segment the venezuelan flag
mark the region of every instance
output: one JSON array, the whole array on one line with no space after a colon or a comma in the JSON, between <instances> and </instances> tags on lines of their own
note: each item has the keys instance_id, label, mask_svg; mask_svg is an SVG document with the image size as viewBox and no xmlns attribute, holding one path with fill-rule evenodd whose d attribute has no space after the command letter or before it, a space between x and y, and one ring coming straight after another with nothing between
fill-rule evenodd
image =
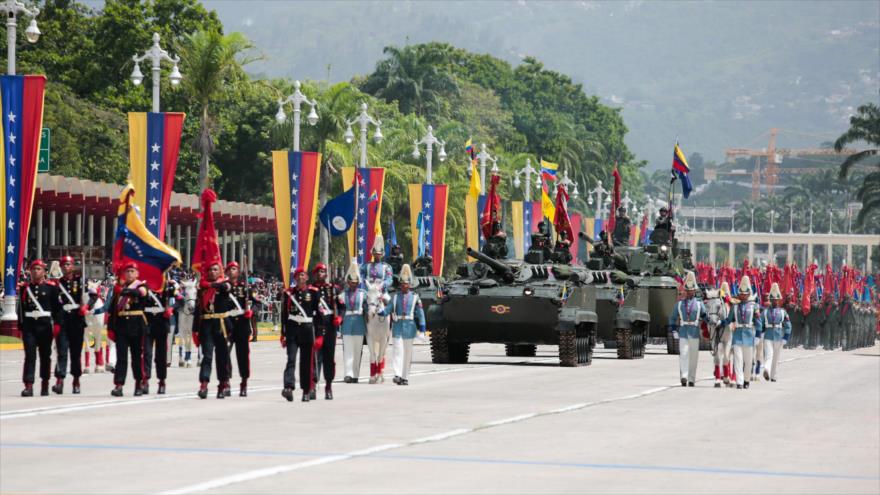
<instances>
[{"instance_id":1,"label":"venezuelan flag","mask_svg":"<svg viewBox=\"0 0 880 495\"><path fill-rule=\"evenodd\" d=\"M570 251L572 256L572 263L577 262L579 258L579 249L580 243L579 238L579 234L582 230L582 224L583 218L581 214L570 214L570 224L573 234L570 247Z\"/></svg>"},{"instance_id":2,"label":"venezuelan flag","mask_svg":"<svg viewBox=\"0 0 880 495\"><path fill-rule=\"evenodd\" d=\"M511 206L513 229L514 249L515 257L519 259L523 259L531 244L531 235L537 231L537 225L542 219L541 203L536 201L512 201Z\"/></svg>"},{"instance_id":3,"label":"venezuelan flag","mask_svg":"<svg viewBox=\"0 0 880 495\"><path fill-rule=\"evenodd\" d=\"M380 222L385 173L384 168L361 168L346 167L342 168L343 183L346 191L353 186L356 170L360 176L358 186L357 207L355 218L356 229L348 230L348 244L351 257L357 257L358 263L361 265L371 260L370 254L377 234L381 234L381 226Z\"/></svg>"},{"instance_id":4,"label":"venezuelan flag","mask_svg":"<svg viewBox=\"0 0 880 495\"><path fill-rule=\"evenodd\" d=\"M541 174L544 180L556 180L556 177L559 165L555 163L545 161L540 159L541 169Z\"/></svg>"},{"instance_id":5,"label":"venezuelan flag","mask_svg":"<svg viewBox=\"0 0 880 495\"><path fill-rule=\"evenodd\" d=\"M165 278L165 272L175 264L181 263L181 258L179 252L162 242L146 228L133 202L135 191L133 185L129 184L122 191L118 211L118 218L113 251L113 264L114 272L118 274L122 265L130 261L137 262L140 276L153 291L160 291L164 288Z\"/></svg>"},{"instance_id":6,"label":"venezuelan flag","mask_svg":"<svg viewBox=\"0 0 880 495\"><path fill-rule=\"evenodd\" d=\"M673 176L677 175L681 181L683 194L684 198L688 198L693 188L689 175L690 170L684 155L677 142L674 148L674 154L672 166Z\"/></svg>"},{"instance_id":7,"label":"venezuelan flag","mask_svg":"<svg viewBox=\"0 0 880 495\"><path fill-rule=\"evenodd\" d=\"M134 203L144 214L148 230L160 240L164 240L170 201L178 159L182 130L185 114L181 113L156 113L132 112L128 114L130 138L130 173L129 178L136 191Z\"/></svg>"},{"instance_id":8,"label":"venezuelan flag","mask_svg":"<svg viewBox=\"0 0 880 495\"><path fill-rule=\"evenodd\" d=\"M486 239L483 236L480 226L480 220L482 212L484 211L487 199L487 195L481 195L478 197L467 195L465 201L466 246L479 251L485 243ZM508 201L501 199L501 211L504 212L507 208Z\"/></svg>"},{"instance_id":9,"label":"venezuelan flag","mask_svg":"<svg viewBox=\"0 0 880 495\"><path fill-rule=\"evenodd\" d=\"M321 154L316 152L303 152L273 151L273 178L274 200L279 256L285 287L290 286L290 276L295 268L308 268L311 252L317 207Z\"/></svg>"},{"instance_id":10,"label":"venezuelan flag","mask_svg":"<svg viewBox=\"0 0 880 495\"><path fill-rule=\"evenodd\" d=\"M3 172L0 176L0 221L0 264L4 271L4 288L6 296L14 296L17 292L17 280L24 254L24 248L27 242L36 183L37 163L43 116L44 91L46 80L45 76L1 76L0 81L0 119L2 130L0 141L0 164Z\"/></svg>"},{"instance_id":11,"label":"venezuelan flag","mask_svg":"<svg viewBox=\"0 0 880 495\"><path fill-rule=\"evenodd\" d=\"M442 274L445 250L445 241L448 198L448 186L440 184L433 185L425 184L409 184L410 206L410 216L413 233L419 232L417 225L419 213L422 215L422 225L425 237L424 244L426 253L433 257L433 274L438 277ZM413 254L418 253L418 235L412 235Z\"/></svg>"}]
</instances>

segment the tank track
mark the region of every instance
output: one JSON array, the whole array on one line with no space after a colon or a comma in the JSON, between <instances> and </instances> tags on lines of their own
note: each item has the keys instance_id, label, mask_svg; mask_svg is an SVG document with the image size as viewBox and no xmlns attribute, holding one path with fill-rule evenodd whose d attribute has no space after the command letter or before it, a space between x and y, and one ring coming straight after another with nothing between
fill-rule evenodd
<instances>
[{"instance_id":1,"label":"tank track","mask_svg":"<svg viewBox=\"0 0 880 495\"><path fill-rule=\"evenodd\" d=\"M667 353L671 355L678 355L680 352L678 339L674 337L673 332L671 327L667 327Z\"/></svg>"},{"instance_id":2,"label":"tank track","mask_svg":"<svg viewBox=\"0 0 880 495\"><path fill-rule=\"evenodd\" d=\"M537 346L528 344L505 344L505 352L506 356L511 357L532 357L536 356L536 352Z\"/></svg>"},{"instance_id":3,"label":"tank track","mask_svg":"<svg viewBox=\"0 0 880 495\"><path fill-rule=\"evenodd\" d=\"M634 332L630 329L618 329L615 331L617 346L617 353L618 359L640 359L644 357L645 341L645 335L641 332Z\"/></svg>"},{"instance_id":4,"label":"tank track","mask_svg":"<svg viewBox=\"0 0 880 495\"><path fill-rule=\"evenodd\" d=\"M559 358L561 367L568 367L587 366L592 364L592 345L589 334L577 335L574 330L560 331L559 344Z\"/></svg>"},{"instance_id":5,"label":"tank track","mask_svg":"<svg viewBox=\"0 0 880 495\"><path fill-rule=\"evenodd\" d=\"M448 362L451 364L461 364L468 363L470 343L447 343L448 353Z\"/></svg>"},{"instance_id":6,"label":"tank track","mask_svg":"<svg viewBox=\"0 0 880 495\"><path fill-rule=\"evenodd\" d=\"M450 360L448 337L448 331L444 328L439 328L437 329L432 329L430 339L432 359L432 363L437 364L448 364Z\"/></svg>"}]
</instances>

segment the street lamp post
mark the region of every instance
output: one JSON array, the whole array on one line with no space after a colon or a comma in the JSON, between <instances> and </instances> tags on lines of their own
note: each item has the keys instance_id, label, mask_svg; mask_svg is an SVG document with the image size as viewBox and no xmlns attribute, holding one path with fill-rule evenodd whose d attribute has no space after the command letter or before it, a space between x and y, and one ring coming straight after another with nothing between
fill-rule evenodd
<instances>
[{"instance_id":1,"label":"street lamp post","mask_svg":"<svg viewBox=\"0 0 880 495\"><path fill-rule=\"evenodd\" d=\"M794 208L790 207L790 228L789 232L790 234L793 233L793 209Z\"/></svg>"},{"instance_id":2,"label":"street lamp post","mask_svg":"<svg viewBox=\"0 0 880 495\"><path fill-rule=\"evenodd\" d=\"M715 228L716 210L716 205L715 201L713 201L712 218L712 232L715 232Z\"/></svg>"},{"instance_id":3,"label":"street lamp post","mask_svg":"<svg viewBox=\"0 0 880 495\"><path fill-rule=\"evenodd\" d=\"M294 84L295 90L293 94L284 99L279 99L278 103L279 107L276 115L276 119L279 124L283 124L286 121L287 117L284 111L284 105L292 103L294 112L293 127L293 151L300 151L300 139L301 107L302 103L307 103L310 107L310 111L307 117L307 121L309 125L314 126L317 122L319 117L316 111L316 100L310 100L300 91L301 87L301 83L297 80Z\"/></svg>"},{"instance_id":4,"label":"street lamp post","mask_svg":"<svg viewBox=\"0 0 880 495\"><path fill-rule=\"evenodd\" d=\"M774 227L774 221L776 214L775 210L771 210L769 213L770 219L770 233L774 233L775 232Z\"/></svg>"},{"instance_id":5,"label":"street lamp post","mask_svg":"<svg viewBox=\"0 0 880 495\"><path fill-rule=\"evenodd\" d=\"M432 126L428 124L427 133L423 139L414 141L414 147L412 155L414 159L418 159L420 156L419 145L423 143L426 147L426 184L432 184L432 171L433 145L438 144L440 145L440 150L438 154L438 157L441 162L445 161L447 155L445 151L445 141L439 139L434 136Z\"/></svg>"},{"instance_id":6,"label":"street lamp post","mask_svg":"<svg viewBox=\"0 0 880 495\"><path fill-rule=\"evenodd\" d=\"M361 111L359 115L353 119L346 122L347 128L343 136L346 143L352 143L354 136L351 126L354 124L358 124L360 128L360 157L359 166L365 169L367 160L367 135L368 125L372 124L376 129L373 138L376 144L381 142L383 138L381 131L381 121L373 118L367 112L368 107L366 103L362 103L360 107Z\"/></svg>"},{"instance_id":7,"label":"street lamp post","mask_svg":"<svg viewBox=\"0 0 880 495\"><path fill-rule=\"evenodd\" d=\"M527 158L525 166L515 172L514 187L518 188L521 186L520 175L521 174L525 175L525 184L524 199L526 202L530 201L531 181L531 174L537 174L537 172L531 165L530 158ZM540 188L540 177L536 185Z\"/></svg>"},{"instance_id":8,"label":"street lamp post","mask_svg":"<svg viewBox=\"0 0 880 495\"><path fill-rule=\"evenodd\" d=\"M596 209L595 218L601 218L601 210L603 203L603 195L604 195L610 192L602 187L602 182L603 181L599 180L596 187L589 191L588 192L588 205L593 205L593 194L596 198Z\"/></svg>"},{"instance_id":9,"label":"street lamp post","mask_svg":"<svg viewBox=\"0 0 880 495\"><path fill-rule=\"evenodd\" d=\"M811 206L810 210L809 219L809 233L812 234L813 232L813 211Z\"/></svg>"},{"instance_id":10,"label":"street lamp post","mask_svg":"<svg viewBox=\"0 0 880 495\"><path fill-rule=\"evenodd\" d=\"M833 213L833 210L829 209L829 227L828 234L832 234Z\"/></svg>"},{"instance_id":11,"label":"street lamp post","mask_svg":"<svg viewBox=\"0 0 880 495\"><path fill-rule=\"evenodd\" d=\"M140 85L144 78L138 63L150 59L152 72L152 112L156 113L160 112L160 94L161 72L161 62L165 60L173 63L173 68L168 78L173 86L177 86L183 78L178 67L180 60L179 56L171 57L166 50L162 49L159 44L160 38L159 33L154 33L152 37L153 44L141 57L136 54L132 57L134 67L130 79L135 86Z\"/></svg>"},{"instance_id":12,"label":"street lamp post","mask_svg":"<svg viewBox=\"0 0 880 495\"><path fill-rule=\"evenodd\" d=\"M755 208L751 208L751 223L750 232L754 232L754 216Z\"/></svg>"},{"instance_id":13,"label":"street lamp post","mask_svg":"<svg viewBox=\"0 0 880 495\"><path fill-rule=\"evenodd\" d=\"M486 164L487 160L494 162L491 171L493 172L497 171L497 158L491 156L488 151L485 143L481 143L481 151L476 155L480 162L481 184L481 189L485 191L486 177L485 179L486 171Z\"/></svg>"},{"instance_id":14,"label":"street lamp post","mask_svg":"<svg viewBox=\"0 0 880 495\"><path fill-rule=\"evenodd\" d=\"M0 4L0 11L7 15L7 75L16 75L16 53L17 27L17 16L21 14L28 16L32 18L28 27L25 32L28 42L33 43L37 42L41 34L36 22L35 18L40 12L38 8L34 7L30 9L21 2L14 0L3 0Z\"/></svg>"},{"instance_id":15,"label":"street lamp post","mask_svg":"<svg viewBox=\"0 0 880 495\"><path fill-rule=\"evenodd\" d=\"M566 191L569 192L570 186L574 186L573 190L570 193L571 198L578 199L579 193L576 182L572 181L568 176L567 171L564 171L560 180L560 184L564 186Z\"/></svg>"}]
</instances>

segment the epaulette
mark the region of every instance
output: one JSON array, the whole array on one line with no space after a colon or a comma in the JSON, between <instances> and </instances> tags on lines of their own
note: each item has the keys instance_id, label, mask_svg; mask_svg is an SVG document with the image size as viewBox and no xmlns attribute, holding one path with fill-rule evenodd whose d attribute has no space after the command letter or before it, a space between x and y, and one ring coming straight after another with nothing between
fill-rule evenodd
<instances>
[{"instance_id":1,"label":"epaulette","mask_svg":"<svg viewBox=\"0 0 880 495\"><path fill-rule=\"evenodd\" d=\"M57 287L58 285L58 284L57 280L53 279L47 279L43 281L48 285Z\"/></svg>"}]
</instances>

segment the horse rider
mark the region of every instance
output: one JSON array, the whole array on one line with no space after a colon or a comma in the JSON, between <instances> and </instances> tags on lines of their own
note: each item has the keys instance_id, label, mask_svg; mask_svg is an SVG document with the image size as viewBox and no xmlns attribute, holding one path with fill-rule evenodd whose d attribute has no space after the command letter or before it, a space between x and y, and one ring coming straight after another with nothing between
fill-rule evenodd
<instances>
[{"instance_id":1,"label":"horse rider","mask_svg":"<svg viewBox=\"0 0 880 495\"><path fill-rule=\"evenodd\" d=\"M684 286L686 297L677 303L675 315L678 328L680 349L679 358L681 387L694 387L699 356L700 332L700 322L708 322L708 316L702 301L696 297L697 286L696 279L693 272L687 272Z\"/></svg>"},{"instance_id":2,"label":"horse rider","mask_svg":"<svg viewBox=\"0 0 880 495\"><path fill-rule=\"evenodd\" d=\"M227 323L227 313L232 305L229 295L231 291L231 284L223 275L223 270L219 262L214 262L208 267L207 278L200 281L193 327L193 342L200 346L203 354L199 373L200 387L198 393L199 398L206 400L207 396L213 360L216 356L216 372L218 380L217 399L223 399L226 395L226 390L229 386L230 358L227 343L231 329Z\"/></svg>"},{"instance_id":3,"label":"horse rider","mask_svg":"<svg viewBox=\"0 0 880 495\"><path fill-rule=\"evenodd\" d=\"M385 307L384 316L391 316L392 322L392 336L395 351L393 363L395 375L393 381L398 385L408 385L408 378L412 361L413 343L417 330L423 338L426 332L426 322L422 304L418 295L410 290L413 280L412 269L406 264L402 267L399 279L399 290L392 298L391 302Z\"/></svg>"},{"instance_id":4,"label":"horse rider","mask_svg":"<svg viewBox=\"0 0 880 495\"><path fill-rule=\"evenodd\" d=\"M325 382L325 400L333 400L332 383L335 377L335 354L337 334L337 330L342 321L340 310L337 305L340 291L338 286L327 281L327 266L320 262L313 270L313 285L320 293L318 300L318 314L315 319L315 339L312 371L313 383L310 394L310 399L316 399L316 388L322 371Z\"/></svg>"},{"instance_id":5,"label":"horse rider","mask_svg":"<svg viewBox=\"0 0 880 495\"><path fill-rule=\"evenodd\" d=\"M237 366L241 379L239 397L247 397L247 384L250 374L250 352L249 345L252 332L252 324L253 312L250 307L253 296L249 291L247 282L241 279L240 267L237 262L231 261L226 266L226 274L231 285L231 292L229 296L232 307L228 314L232 324L232 330L231 341L235 351Z\"/></svg>"},{"instance_id":6,"label":"horse rider","mask_svg":"<svg viewBox=\"0 0 880 495\"><path fill-rule=\"evenodd\" d=\"M318 301L321 293L308 283L308 275L303 267L297 267L293 275L295 285L282 293L282 329L280 343L287 351L287 360L283 375L283 386L282 395L287 401L292 401L295 384L296 356L299 350L299 380L302 391L302 402L308 402L310 398L310 392L313 385L311 377L311 357L315 337L314 330L314 320L318 313Z\"/></svg>"},{"instance_id":7,"label":"horse rider","mask_svg":"<svg viewBox=\"0 0 880 495\"><path fill-rule=\"evenodd\" d=\"M365 264L361 269L361 274L362 282L369 282L374 283L380 280L383 284L385 294L393 287L393 271L391 266L387 263L383 261L384 253L384 240L381 234L376 234L374 242L371 251L373 261Z\"/></svg>"},{"instance_id":8,"label":"horse rider","mask_svg":"<svg viewBox=\"0 0 880 495\"><path fill-rule=\"evenodd\" d=\"M134 396L139 396L143 395L142 384L144 367L143 362L143 347L144 335L147 330L147 323L144 310L148 290L144 282L139 279L138 264L132 261L122 264L119 280L114 289L114 293L111 305L108 327L108 337L116 343L117 362L114 375L114 388L110 394L116 397L123 397L123 386L126 379L129 355L131 359L132 374L135 380Z\"/></svg>"},{"instance_id":9,"label":"horse rider","mask_svg":"<svg viewBox=\"0 0 880 495\"><path fill-rule=\"evenodd\" d=\"M748 275L743 275L739 285L738 300L732 307L728 318L723 321L723 325L733 324L733 331L732 340L737 389L749 389L756 336L761 334L761 317L760 308L753 298L751 282Z\"/></svg>"},{"instance_id":10,"label":"horse rider","mask_svg":"<svg viewBox=\"0 0 880 495\"><path fill-rule=\"evenodd\" d=\"M70 371L73 378L72 391L75 395L80 393L80 379L82 372L81 354L83 346L85 326L85 316L88 312L88 306L83 304L84 296L84 288L81 279L77 275L73 257L65 256L60 259L60 264L63 275L57 282L62 305L61 329L56 338L57 361L55 369L56 384L52 386L52 391L58 394L63 394L63 381L67 374L68 358L70 359Z\"/></svg>"},{"instance_id":11,"label":"horse rider","mask_svg":"<svg viewBox=\"0 0 880 495\"><path fill-rule=\"evenodd\" d=\"M29 264L30 282L23 283L20 288L21 302L21 310L19 314L19 323L22 329L22 338L25 356L23 368L23 380L24 388L21 393L21 397L32 397L37 355L40 360L41 396L49 396L49 381L51 365L52 340L61 331L62 307L59 297L59 290L55 283L46 279L46 264L38 259Z\"/></svg>"},{"instance_id":12,"label":"horse rider","mask_svg":"<svg viewBox=\"0 0 880 495\"><path fill-rule=\"evenodd\" d=\"M345 383L358 383L359 373L366 327L367 303L366 291L360 287L361 282L360 271L354 258L346 274L346 288L338 297L339 304L344 307L344 315L342 320L341 329L343 343Z\"/></svg>"},{"instance_id":13,"label":"horse rider","mask_svg":"<svg viewBox=\"0 0 880 495\"><path fill-rule=\"evenodd\" d=\"M165 394L167 374L168 335L170 331L170 321L173 314L173 303L176 295L174 286L170 280L166 280L165 286L162 291L158 292L148 289L144 310L147 318L148 327L144 337L144 374L141 387L144 394L149 394L149 383L152 373L153 360L155 360L156 375L158 379L157 394Z\"/></svg>"},{"instance_id":14,"label":"horse rider","mask_svg":"<svg viewBox=\"0 0 880 495\"><path fill-rule=\"evenodd\" d=\"M779 361L782 348L790 340L792 328L788 313L782 306L783 299L778 284L774 282L771 287L769 294L770 307L764 310L763 314L764 366L763 375L766 380L776 382Z\"/></svg>"}]
</instances>

